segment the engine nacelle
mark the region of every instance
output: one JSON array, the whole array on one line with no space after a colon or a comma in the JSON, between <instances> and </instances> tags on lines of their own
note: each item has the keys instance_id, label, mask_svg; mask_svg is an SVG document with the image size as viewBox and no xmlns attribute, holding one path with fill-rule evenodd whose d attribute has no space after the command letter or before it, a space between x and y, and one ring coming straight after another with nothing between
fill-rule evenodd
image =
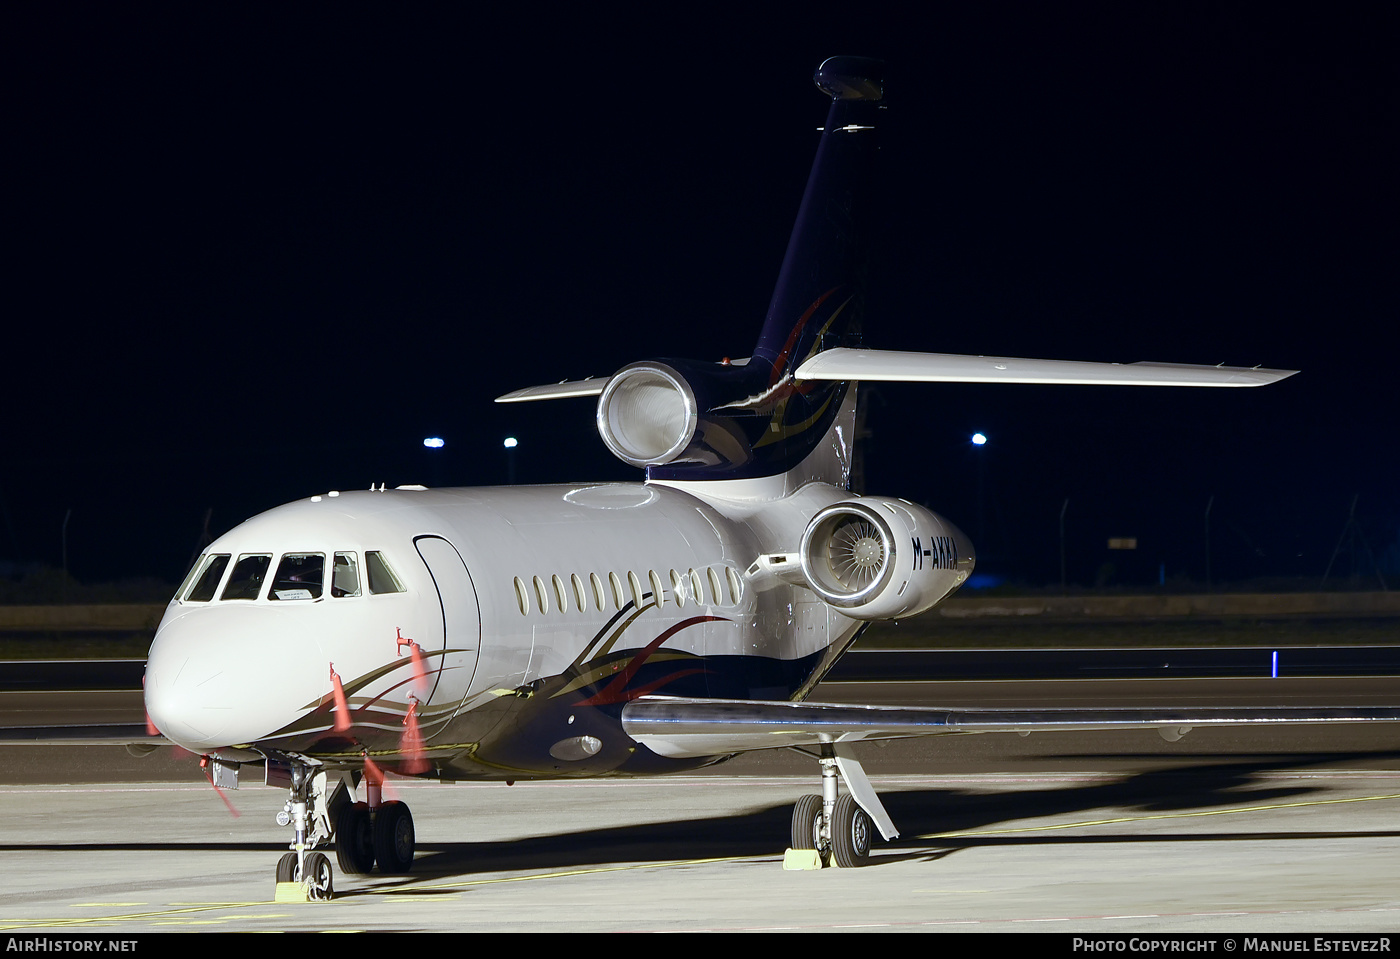
<instances>
[{"instance_id":1,"label":"engine nacelle","mask_svg":"<svg viewBox=\"0 0 1400 959\"><path fill-rule=\"evenodd\" d=\"M610 379L599 398L596 417L599 431L607 447L624 462L640 467L671 463L687 450L695 437L699 421L699 413L695 395L685 377L668 365L652 361L625 366Z\"/></svg>"},{"instance_id":2,"label":"engine nacelle","mask_svg":"<svg viewBox=\"0 0 1400 959\"><path fill-rule=\"evenodd\" d=\"M918 505L885 497L867 497L835 503L821 510L811 520L803 536L800 549L801 568L809 586L820 597L850 617L862 620L891 619L912 616L929 610L962 585L973 569L976 555L970 542L951 522Z\"/></svg>"}]
</instances>

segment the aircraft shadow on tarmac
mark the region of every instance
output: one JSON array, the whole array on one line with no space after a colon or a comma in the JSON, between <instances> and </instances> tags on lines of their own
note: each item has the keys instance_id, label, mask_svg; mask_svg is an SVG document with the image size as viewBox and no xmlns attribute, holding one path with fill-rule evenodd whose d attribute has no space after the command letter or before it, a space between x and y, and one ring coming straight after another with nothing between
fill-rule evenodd
<instances>
[{"instance_id":1,"label":"aircraft shadow on tarmac","mask_svg":"<svg viewBox=\"0 0 1400 959\"><path fill-rule=\"evenodd\" d=\"M1228 842L1266 839L1397 838L1400 831L1268 832L1208 831L1136 834L1120 829L1091 835L1075 834L946 835L987 830L1031 818L1072 815L1110 807L1150 815L1305 800L1325 791L1322 787L1261 778L1272 772L1359 761L1394 763L1400 753L1368 751L1221 763L1208 756L1195 757L1199 764L1124 774L1116 778L1052 788L963 789L939 788L883 792L882 800L903 836L892 843L875 843L870 868L886 862L941 859L962 849L984 846L1031 846L1073 843L1174 842ZM638 863L720 858L753 858L765 864L781 856L790 821L791 805L761 807L741 814L577 831L567 830L511 841L420 843L412 873L400 876L337 877L337 896L381 892L508 871L572 869ZM0 844L0 851L152 851L201 853L264 850L271 855L286 849L283 844L235 842L99 843Z\"/></svg>"},{"instance_id":2,"label":"aircraft shadow on tarmac","mask_svg":"<svg viewBox=\"0 0 1400 959\"><path fill-rule=\"evenodd\" d=\"M1087 838L1079 835L942 836L920 839L931 834L970 832L1028 818L1071 814L1109 807L1135 810L1147 815L1304 800L1325 790L1318 786L1276 783L1258 778L1260 774L1359 759L1400 759L1400 753L1367 753L1275 757L1267 761L1199 765L1124 775L1119 779L1050 789L981 790L931 789L883 792L882 800L903 836L891 843L876 842L870 865L907 859L937 859L963 848L992 845L1036 845L1075 842L1152 842L1340 838L1396 838L1400 830L1278 833L1210 832L1134 835L1120 830ZM790 822L790 805L762 807L745 814L545 835L506 842L420 843L413 873L394 881L405 883L525 869L565 869L637 862L665 862L703 858L780 858Z\"/></svg>"}]
</instances>

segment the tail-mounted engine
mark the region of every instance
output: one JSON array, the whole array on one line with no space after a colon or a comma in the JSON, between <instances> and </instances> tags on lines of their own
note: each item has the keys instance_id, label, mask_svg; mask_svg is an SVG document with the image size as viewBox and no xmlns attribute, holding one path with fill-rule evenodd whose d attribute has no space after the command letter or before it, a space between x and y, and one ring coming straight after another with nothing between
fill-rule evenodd
<instances>
[{"instance_id":1,"label":"tail-mounted engine","mask_svg":"<svg viewBox=\"0 0 1400 959\"><path fill-rule=\"evenodd\" d=\"M851 429L832 435L842 417L854 416L854 404L843 404L850 387L844 382L796 383L785 368L755 361L713 363L666 359L630 363L613 375L600 392L596 415L599 433L611 452L629 465L646 468L651 479L721 480L775 475L791 470L824 444L845 449ZM839 482L844 478L833 475L827 481Z\"/></svg>"},{"instance_id":2,"label":"tail-mounted engine","mask_svg":"<svg viewBox=\"0 0 1400 959\"><path fill-rule=\"evenodd\" d=\"M840 406L841 390L807 396L796 393L789 380L773 389L769 368L738 363L730 365L678 360L649 360L626 365L611 377L599 396L596 416L599 433L611 452L629 465L667 471L659 478L718 479L782 472L807 455L829 427ZM811 426L806 431L785 426L785 418L801 416ZM807 411L814 401L820 406L817 416Z\"/></svg>"},{"instance_id":3,"label":"tail-mounted engine","mask_svg":"<svg viewBox=\"0 0 1400 959\"><path fill-rule=\"evenodd\" d=\"M829 505L812 518L803 536L800 549L801 569L809 587L821 598L854 619L869 620L908 617L929 610L957 589L969 577L976 559L971 543L951 522L924 508L904 501L881 497L865 497Z\"/></svg>"},{"instance_id":4,"label":"tail-mounted engine","mask_svg":"<svg viewBox=\"0 0 1400 959\"><path fill-rule=\"evenodd\" d=\"M684 376L668 365L653 361L627 365L610 379L600 396L597 409L597 425L604 442L616 456L633 466L641 467L670 463L681 457L694 440L699 422L699 411L695 394Z\"/></svg>"}]
</instances>

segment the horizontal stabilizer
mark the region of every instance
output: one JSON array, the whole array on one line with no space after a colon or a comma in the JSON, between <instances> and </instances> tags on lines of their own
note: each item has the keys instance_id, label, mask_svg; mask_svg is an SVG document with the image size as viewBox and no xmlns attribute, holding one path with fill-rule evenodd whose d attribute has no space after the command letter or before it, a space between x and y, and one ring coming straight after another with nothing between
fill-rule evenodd
<instances>
[{"instance_id":1,"label":"horizontal stabilizer","mask_svg":"<svg viewBox=\"0 0 1400 959\"><path fill-rule=\"evenodd\" d=\"M525 388L511 392L496 398L496 403L507 403L590 396L596 396L601 394L608 381L608 377L598 377Z\"/></svg>"},{"instance_id":2,"label":"horizontal stabilizer","mask_svg":"<svg viewBox=\"0 0 1400 959\"><path fill-rule=\"evenodd\" d=\"M1082 708L976 708L900 707L648 697L631 702L623 709L622 724L627 735L662 756L675 758L709 756L760 749L970 733L1156 729L1169 741L1197 727L1270 724L1400 721L1400 707Z\"/></svg>"},{"instance_id":3,"label":"horizontal stabilizer","mask_svg":"<svg viewBox=\"0 0 1400 959\"><path fill-rule=\"evenodd\" d=\"M1142 362L1127 364L855 349L842 347L825 350L803 363L794 374L797 380L1054 384L1071 385L1209 386L1218 387L1249 387L1269 384L1293 375L1296 371L1235 367Z\"/></svg>"}]
</instances>

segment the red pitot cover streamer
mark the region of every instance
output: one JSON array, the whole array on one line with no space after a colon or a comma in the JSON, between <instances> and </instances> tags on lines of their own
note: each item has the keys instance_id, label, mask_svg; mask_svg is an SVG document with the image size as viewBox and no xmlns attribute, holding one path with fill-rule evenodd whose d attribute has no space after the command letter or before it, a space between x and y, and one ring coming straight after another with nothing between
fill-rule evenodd
<instances>
[{"instance_id":1,"label":"red pitot cover streamer","mask_svg":"<svg viewBox=\"0 0 1400 959\"><path fill-rule=\"evenodd\" d=\"M413 681L415 689L421 694L427 691L427 681L426 667L421 648L413 639L401 637L401 628L396 628L396 650L405 646L409 647L413 668Z\"/></svg>"},{"instance_id":2,"label":"red pitot cover streamer","mask_svg":"<svg viewBox=\"0 0 1400 959\"><path fill-rule=\"evenodd\" d=\"M392 791L386 780L385 772L369 757L367 753L362 753L365 773L365 782L368 787L379 787L382 799L386 801L392 798Z\"/></svg>"},{"instance_id":3,"label":"red pitot cover streamer","mask_svg":"<svg viewBox=\"0 0 1400 959\"><path fill-rule=\"evenodd\" d=\"M351 726L348 704L340 678L331 664L330 677L333 687L333 695L336 715L334 722L334 728L339 731L349 730Z\"/></svg>"},{"instance_id":4,"label":"red pitot cover streamer","mask_svg":"<svg viewBox=\"0 0 1400 959\"><path fill-rule=\"evenodd\" d=\"M214 785L212 777L212 773L209 767L209 756L201 756L199 763L207 782L223 802L233 818L239 818L241 815L224 793L224 792Z\"/></svg>"},{"instance_id":5,"label":"red pitot cover streamer","mask_svg":"<svg viewBox=\"0 0 1400 959\"><path fill-rule=\"evenodd\" d=\"M400 769L407 774L417 774L427 771L429 765L424 757L424 745L417 719L418 700L410 696L408 711L403 721L405 728L400 741L400 750L408 759L400 765Z\"/></svg>"},{"instance_id":6,"label":"red pitot cover streamer","mask_svg":"<svg viewBox=\"0 0 1400 959\"><path fill-rule=\"evenodd\" d=\"M155 727L148 710L145 713L145 722L147 735L156 736L160 735L159 730ZM144 692L145 677L143 674L142 681L143 690Z\"/></svg>"},{"instance_id":7,"label":"red pitot cover streamer","mask_svg":"<svg viewBox=\"0 0 1400 959\"><path fill-rule=\"evenodd\" d=\"M416 642L410 641L409 646L413 664L414 687L421 691L426 691L427 683L427 678L425 662L420 647Z\"/></svg>"}]
</instances>

